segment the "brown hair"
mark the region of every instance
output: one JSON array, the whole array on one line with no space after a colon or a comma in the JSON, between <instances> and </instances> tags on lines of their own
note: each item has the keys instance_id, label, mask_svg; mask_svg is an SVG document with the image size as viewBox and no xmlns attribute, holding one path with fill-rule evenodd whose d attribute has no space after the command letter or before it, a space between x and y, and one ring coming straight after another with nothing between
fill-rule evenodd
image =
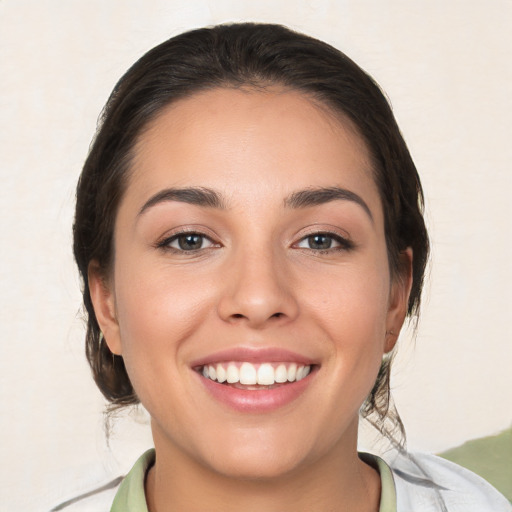
<instances>
[{"instance_id":1,"label":"brown hair","mask_svg":"<svg viewBox=\"0 0 512 512\"><path fill-rule=\"evenodd\" d=\"M87 316L86 355L99 390L115 406L139 403L121 357L112 355L105 343L101 343L100 331L92 305L87 277L89 263L95 259L107 275L113 259L113 232L117 210L128 180L135 141L148 124L166 105L202 90L223 87L247 87L264 88L270 85L279 85L303 92L351 121L366 143L373 160L374 177L383 203L387 248L391 274L396 278L400 276L400 254L410 246L413 251L413 282L408 307L409 316L417 315L429 247L428 238L423 218L423 194L418 174L386 98L372 78L341 52L325 43L278 25L244 23L224 25L190 31L174 37L152 49L133 65L116 85L103 110L98 129L78 182L75 219L73 228L75 257L83 282L83 299ZM389 380L391 359L384 361L373 390L360 411L390 439L397 428L403 433L403 426L390 400Z\"/></svg>"}]
</instances>

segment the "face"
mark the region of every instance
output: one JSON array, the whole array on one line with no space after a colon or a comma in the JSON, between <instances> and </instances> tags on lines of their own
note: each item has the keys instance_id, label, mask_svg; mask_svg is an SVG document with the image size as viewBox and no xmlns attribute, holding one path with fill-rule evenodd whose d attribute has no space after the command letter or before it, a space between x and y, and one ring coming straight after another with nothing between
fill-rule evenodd
<instances>
[{"instance_id":1,"label":"face","mask_svg":"<svg viewBox=\"0 0 512 512\"><path fill-rule=\"evenodd\" d=\"M219 89L194 95L167 108L140 137L129 183L116 218L114 269L105 284L93 269L90 274L90 286L97 317L110 349L123 357L136 393L151 415L156 449L228 475L271 478L356 449L358 410L373 386L383 355L396 341L385 334L388 330L398 331L404 319L408 290L407 279L395 283L390 279L381 202L373 179L367 149L351 125L335 117L300 93L276 89L262 92Z\"/></svg>"}]
</instances>

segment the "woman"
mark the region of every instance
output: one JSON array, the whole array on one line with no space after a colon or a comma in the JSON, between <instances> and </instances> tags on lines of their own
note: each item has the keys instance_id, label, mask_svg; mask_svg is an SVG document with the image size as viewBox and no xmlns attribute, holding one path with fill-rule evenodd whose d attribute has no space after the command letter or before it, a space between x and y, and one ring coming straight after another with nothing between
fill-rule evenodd
<instances>
[{"instance_id":1,"label":"woman","mask_svg":"<svg viewBox=\"0 0 512 512\"><path fill-rule=\"evenodd\" d=\"M321 42L274 25L238 24L184 33L147 52L119 81L109 100L78 185L74 237L75 256L84 284L84 300L88 317L86 353L99 389L115 407L141 402L150 413L155 449L144 454L116 491L112 511L320 510L397 511L413 510L510 510L506 501L482 480L462 469L429 456L412 457L401 450L403 428L388 399L391 356L405 317L417 315L429 241L422 216L422 194L420 180L388 104L375 82L343 54ZM376 425L401 452L392 468L375 456L356 453L359 413Z\"/></svg>"}]
</instances>

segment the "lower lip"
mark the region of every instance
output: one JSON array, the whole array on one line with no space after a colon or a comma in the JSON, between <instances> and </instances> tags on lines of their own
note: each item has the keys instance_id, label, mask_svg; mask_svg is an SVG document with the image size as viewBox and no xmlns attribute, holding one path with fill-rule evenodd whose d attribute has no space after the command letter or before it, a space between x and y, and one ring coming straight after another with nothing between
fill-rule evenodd
<instances>
[{"instance_id":1,"label":"lower lip","mask_svg":"<svg viewBox=\"0 0 512 512\"><path fill-rule=\"evenodd\" d=\"M220 402L239 412L252 413L257 413L270 412L285 406L298 398L303 394L312 381L315 372L313 370L308 376L298 381L280 385L272 389L266 389L246 390L233 387L229 385L221 384L198 374L198 377L211 395Z\"/></svg>"}]
</instances>

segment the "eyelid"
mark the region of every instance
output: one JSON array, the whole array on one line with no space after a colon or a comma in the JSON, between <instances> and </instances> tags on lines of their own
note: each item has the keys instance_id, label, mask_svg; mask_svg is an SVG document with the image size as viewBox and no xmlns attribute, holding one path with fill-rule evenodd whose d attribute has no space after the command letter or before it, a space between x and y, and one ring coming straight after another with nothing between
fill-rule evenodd
<instances>
[{"instance_id":1,"label":"eyelid","mask_svg":"<svg viewBox=\"0 0 512 512\"><path fill-rule=\"evenodd\" d=\"M154 245L157 248L165 250L174 250L180 253L192 252L208 249L212 247L221 247L221 243L217 241L218 237L215 237L207 228L200 226L188 226L186 227L180 227L169 231L159 238ZM212 245L210 247L206 247L194 250L187 251L169 246L171 245L169 244L183 235L198 235L210 241Z\"/></svg>"},{"instance_id":2,"label":"eyelid","mask_svg":"<svg viewBox=\"0 0 512 512\"><path fill-rule=\"evenodd\" d=\"M350 250L355 248L355 244L348 233L344 230L330 226L314 225L316 226L311 226L297 235L296 240L292 245L292 247L313 251L317 253L340 250ZM326 249L313 249L305 247L300 247L298 244L315 235L324 235L330 237L340 245Z\"/></svg>"},{"instance_id":3,"label":"eyelid","mask_svg":"<svg viewBox=\"0 0 512 512\"><path fill-rule=\"evenodd\" d=\"M309 235L300 239L295 245L299 248L304 249L308 249L318 251L334 249L345 246L341 240L340 242L340 237L327 233L319 233L317 234ZM308 243L309 239L317 235L322 235L333 240L334 245L326 249L314 249L310 247L305 246L301 245L304 243Z\"/></svg>"},{"instance_id":4,"label":"eyelid","mask_svg":"<svg viewBox=\"0 0 512 512\"><path fill-rule=\"evenodd\" d=\"M215 246L215 243L208 237L202 234L198 233L183 233L175 235L168 239L165 245L166 248L173 249L179 252L194 252L207 249ZM174 246L174 244L181 242L180 238L188 235L188 236L192 235L201 239L201 247L197 248L186 249L179 247Z\"/></svg>"}]
</instances>

